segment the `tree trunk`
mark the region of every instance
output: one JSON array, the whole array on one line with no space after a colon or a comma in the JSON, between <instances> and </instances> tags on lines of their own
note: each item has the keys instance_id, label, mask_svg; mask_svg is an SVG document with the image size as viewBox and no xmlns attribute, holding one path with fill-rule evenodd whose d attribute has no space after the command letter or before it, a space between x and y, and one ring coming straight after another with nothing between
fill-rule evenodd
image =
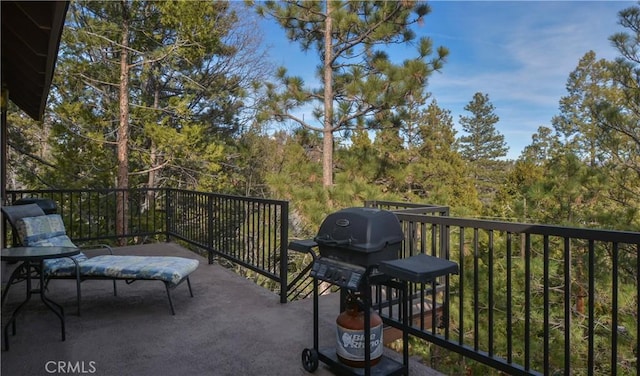
<instances>
[{"instance_id":1,"label":"tree trunk","mask_svg":"<svg viewBox=\"0 0 640 376\"><path fill-rule=\"evenodd\" d=\"M147 192L145 205L143 205L143 210L150 210L151 206L153 205L155 196L155 192L152 188L156 188L157 184L156 182L157 178L157 174L156 169L158 159L156 142L152 141L149 149L150 155L150 170L148 174L147 187L149 189Z\"/></svg>"},{"instance_id":2,"label":"tree trunk","mask_svg":"<svg viewBox=\"0 0 640 376\"><path fill-rule=\"evenodd\" d=\"M149 210L154 201L155 195L155 191L150 189L157 188L157 175L156 168L158 164L157 144L151 139L150 152L150 166L148 176L147 184L147 188L149 188L146 199L146 205L143 207L147 210ZM153 107L156 111L159 107L159 93L158 84L157 86L154 81L154 100Z\"/></svg>"},{"instance_id":3,"label":"tree trunk","mask_svg":"<svg viewBox=\"0 0 640 376\"><path fill-rule=\"evenodd\" d=\"M332 5L331 1L326 1L327 6L324 37L325 41L324 46L324 109L323 154L323 187L329 187L333 185L333 117L333 105L332 64L333 55L332 50Z\"/></svg>"},{"instance_id":4,"label":"tree trunk","mask_svg":"<svg viewBox=\"0 0 640 376\"><path fill-rule=\"evenodd\" d=\"M332 60L332 9L331 1L326 1L327 6L324 37L325 41L324 62L324 112L323 143L323 155L322 159L323 167L323 187L331 187L333 183L333 103L332 68L331 64ZM326 282L321 282L318 287L321 295L325 295L330 293L330 283Z\"/></svg>"},{"instance_id":5,"label":"tree trunk","mask_svg":"<svg viewBox=\"0 0 640 376\"><path fill-rule=\"evenodd\" d=\"M123 15L122 32L120 64L120 97L119 108L120 112L117 136L117 157L118 161L117 174L117 188L122 189L121 193L116 195L116 233L120 236L117 241L121 245L126 244L126 238L123 237L128 233L128 191L128 157L129 123L129 100L128 96L129 78L128 51L129 27L129 13L127 1L121 1Z\"/></svg>"}]
</instances>

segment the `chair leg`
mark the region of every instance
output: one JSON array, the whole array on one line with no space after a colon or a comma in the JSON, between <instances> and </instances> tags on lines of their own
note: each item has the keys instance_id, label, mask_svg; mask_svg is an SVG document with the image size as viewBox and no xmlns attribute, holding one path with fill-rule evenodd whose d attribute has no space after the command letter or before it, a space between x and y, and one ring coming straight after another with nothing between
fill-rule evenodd
<instances>
[{"instance_id":1,"label":"chair leg","mask_svg":"<svg viewBox=\"0 0 640 376\"><path fill-rule=\"evenodd\" d=\"M189 276L188 275L186 279L187 281L188 287L190 294L191 297L194 297L192 290L192 288L190 282Z\"/></svg>"},{"instance_id":2,"label":"chair leg","mask_svg":"<svg viewBox=\"0 0 640 376\"><path fill-rule=\"evenodd\" d=\"M3 291L0 304L4 304L5 301L9 290L12 284L16 283L15 280L20 278L21 277L21 273L25 273L27 272L23 272L24 266L24 264L22 264L16 268L11 275L7 283L4 291Z\"/></svg>"},{"instance_id":3,"label":"chair leg","mask_svg":"<svg viewBox=\"0 0 640 376\"><path fill-rule=\"evenodd\" d=\"M169 300L170 308L173 316L174 315L175 317L175 312L171 297L169 284L166 281L165 283L164 281L167 294L168 300Z\"/></svg>"},{"instance_id":4,"label":"chair leg","mask_svg":"<svg viewBox=\"0 0 640 376\"><path fill-rule=\"evenodd\" d=\"M75 263L76 271L76 283L77 297L76 301L77 307L77 315L80 316L81 314L81 284L80 271L80 267L78 261L73 258L69 258Z\"/></svg>"}]
</instances>

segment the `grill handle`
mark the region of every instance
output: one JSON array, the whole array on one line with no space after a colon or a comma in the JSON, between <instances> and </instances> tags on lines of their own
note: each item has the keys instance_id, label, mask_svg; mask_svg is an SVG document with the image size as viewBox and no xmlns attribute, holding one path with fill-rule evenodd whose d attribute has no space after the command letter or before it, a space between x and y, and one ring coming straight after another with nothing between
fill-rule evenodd
<instances>
[{"instance_id":1,"label":"grill handle","mask_svg":"<svg viewBox=\"0 0 640 376\"><path fill-rule=\"evenodd\" d=\"M341 246L347 246L351 244L351 239L346 239L336 240L328 237L326 238L315 237L314 241L321 245L334 247Z\"/></svg>"},{"instance_id":2,"label":"grill handle","mask_svg":"<svg viewBox=\"0 0 640 376\"><path fill-rule=\"evenodd\" d=\"M312 248L318 245L317 244L316 242L312 240L294 240L289 243L288 249L299 252L304 253L311 253L313 256Z\"/></svg>"}]
</instances>

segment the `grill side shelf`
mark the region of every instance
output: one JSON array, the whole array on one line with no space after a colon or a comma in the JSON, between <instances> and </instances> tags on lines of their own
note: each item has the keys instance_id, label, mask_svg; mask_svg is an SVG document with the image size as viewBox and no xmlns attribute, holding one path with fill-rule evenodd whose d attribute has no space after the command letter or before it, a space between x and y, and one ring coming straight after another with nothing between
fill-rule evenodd
<instances>
[{"instance_id":1,"label":"grill side shelf","mask_svg":"<svg viewBox=\"0 0 640 376\"><path fill-rule=\"evenodd\" d=\"M390 277L412 282L417 283L425 283L438 277L450 274L457 274L459 269L457 263L444 259L424 254L420 254L406 258L380 262L379 269L380 272Z\"/></svg>"}]
</instances>

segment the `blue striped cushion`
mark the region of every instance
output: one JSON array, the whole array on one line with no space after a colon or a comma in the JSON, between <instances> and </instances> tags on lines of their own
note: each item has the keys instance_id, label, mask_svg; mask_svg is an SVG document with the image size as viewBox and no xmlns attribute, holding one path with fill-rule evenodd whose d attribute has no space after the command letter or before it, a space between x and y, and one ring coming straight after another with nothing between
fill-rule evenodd
<instances>
[{"instance_id":1,"label":"blue striped cushion","mask_svg":"<svg viewBox=\"0 0 640 376\"><path fill-rule=\"evenodd\" d=\"M66 233L63 221L59 214L52 214L48 215L31 217L26 217L16 220L16 226L18 235L23 245L28 246L59 245L63 244L48 244L46 240L62 236L66 236ZM70 246L76 247L69 240ZM60 240L55 243L64 243Z\"/></svg>"},{"instance_id":2,"label":"blue striped cushion","mask_svg":"<svg viewBox=\"0 0 640 376\"><path fill-rule=\"evenodd\" d=\"M160 280L166 282L171 286L175 286L197 268L199 261L192 259L180 257L158 256L131 256L103 255L86 259L80 263L80 275L88 277L100 277L124 279L143 279ZM48 275L60 277L75 276L75 264L69 259L55 259L56 263L51 265L47 271Z\"/></svg>"},{"instance_id":3,"label":"blue striped cushion","mask_svg":"<svg viewBox=\"0 0 640 376\"><path fill-rule=\"evenodd\" d=\"M49 246L77 247L66 234L64 224L59 214L49 214L49 215L21 218L16 221L16 226L19 238L24 246L36 247ZM45 270L46 275L50 273L49 269L52 268L56 269L61 268L65 269L69 275L75 275L75 263L68 258L44 260ZM72 257L79 262L87 259L86 255L82 253Z\"/></svg>"}]
</instances>

